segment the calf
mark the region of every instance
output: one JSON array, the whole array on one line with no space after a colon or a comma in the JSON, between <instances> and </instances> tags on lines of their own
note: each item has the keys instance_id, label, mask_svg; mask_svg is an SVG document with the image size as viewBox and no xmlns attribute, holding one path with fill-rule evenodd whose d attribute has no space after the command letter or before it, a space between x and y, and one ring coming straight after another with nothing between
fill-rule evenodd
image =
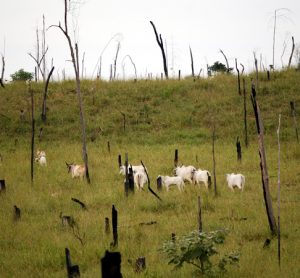
<instances>
[{"instance_id":1,"label":"calf","mask_svg":"<svg viewBox=\"0 0 300 278\"><path fill-rule=\"evenodd\" d=\"M237 174L231 173L233 174L226 174L227 184L228 182L228 186L233 192L234 188L235 187L236 187L243 191L245 183L245 177L241 174Z\"/></svg>"},{"instance_id":2,"label":"calf","mask_svg":"<svg viewBox=\"0 0 300 278\"><path fill-rule=\"evenodd\" d=\"M68 169L68 173L71 173L72 178L78 178L78 177L82 180L85 176L86 170L84 165L78 165L73 163L69 164L66 161L66 164Z\"/></svg>"},{"instance_id":3,"label":"calf","mask_svg":"<svg viewBox=\"0 0 300 278\"><path fill-rule=\"evenodd\" d=\"M42 166L46 166L47 164L45 151L41 151L37 150L37 153L35 158L35 162L37 162Z\"/></svg>"},{"instance_id":4,"label":"calf","mask_svg":"<svg viewBox=\"0 0 300 278\"><path fill-rule=\"evenodd\" d=\"M166 191L169 191L169 187L172 185L177 185L179 191L183 191L185 185L184 182L183 178L179 176L172 177L168 176L163 176L159 175L157 178L157 180L161 179L161 182L164 187L165 185Z\"/></svg>"}]
</instances>

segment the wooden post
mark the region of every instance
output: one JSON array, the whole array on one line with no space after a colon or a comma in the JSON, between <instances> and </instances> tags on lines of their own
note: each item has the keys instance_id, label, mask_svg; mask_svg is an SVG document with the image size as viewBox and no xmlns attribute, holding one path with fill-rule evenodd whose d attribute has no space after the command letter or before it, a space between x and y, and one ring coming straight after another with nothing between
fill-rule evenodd
<instances>
[{"instance_id":1,"label":"wooden post","mask_svg":"<svg viewBox=\"0 0 300 278\"><path fill-rule=\"evenodd\" d=\"M134 193L134 178L133 171L132 167L129 167L128 178L128 183L129 189L128 187L129 191L129 192Z\"/></svg>"},{"instance_id":2,"label":"wooden post","mask_svg":"<svg viewBox=\"0 0 300 278\"><path fill-rule=\"evenodd\" d=\"M21 209L19 208L15 205L14 206L14 220L16 221L20 220L21 216Z\"/></svg>"},{"instance_id":3,"label":"wooden post","mask_svg":"<svg viewBox=\"0 0 300 278\"><path fill-rule=\"evenodd\" d=\"M296 137L298 144L299 142L299 138L298 134L297 125L296 116L295 105L294 101L290 101L291 112L293 117L295 131L296 133Z\"/></svg>"},{"instance_id":4,"label":"wooden post","mask_svg":"<svg viewBox=\"0 0 300 278\"><path fill-rule=\"evenodd\" d=\"M71 261L70 252L68 248L65 248L66 261L67 273L67 277L70 278L80 277L80 273L79 266L77 265L72 265Z\"/></svg>"},{"instance_id":5,"label":"wooden post","mask_svg":"<svg viewBox=\"0 0 300 278\"><path fill-rule=\"evenodd\" d=\"M198 229L201 234L202 231L202 220L201 205L201 199L199 195L198 197L198 227L199 227Z\"/></svg>"},{"instance_id":6,"label":"wooden post","mask_svg":"<svg viewBox=\"0 0 300 278\"><path fill-rule=\"evenodd\" d=\"M145 257L140 257L136 260L135 267L135 272L138 273L139 273L146 269L146 261Z\"/></svg>"},{"instance_id":7,"label":"wooden post","mask_svg":"<svg viewBox=\"0 0 300 278\"><path fill-rule=\"evenodd\" d=\"M117 209L116 211L114 204L112 207L112 220L113 236L113 240L112 245L113 247L117 247L118 245L118 214Z\"/></svg>"},{"instance_id":8,"label":"wooden post","mask_svg":"<svg viewBox=\"0 0 300 278\"><path fill-rule=\"evenodd\" d=\"M270 80L270 72L271 71L267 70L267 78L269 82Z\"/></svg>"},{"instance_id":9,"label":"wooden post","mask_svg":"<svg viewBox=\"0 0 300 278\"><path fill-rule=\"evenodd\" d=\"M248 140L247 123L247 112L246 97L246 93L245 78L243 78L243 91L244 107L244 124L245 140L245 144L247 148L248 146Z\"/></svg>"},{"instance_id":10,"label":"wooden post","mask_svg":"<svg viewBox=\"0 0 300 278\"><path fill-rule=\"evenodd\" d=\"M238 136L236 142L237 156L237 160L240 161L241 161L242 157L241 146L239 139L239 138Z\"/></svg>"},{"instance_id":11,"label":"wooden post","mask_svg":"<svg viewBox=\"0 0 300 278\"><path fill-rule=\"evenodd\" d=\"M109 218L107 217L105 217L105 233L108 234L110 233L110 229Z\"/></svg>"},{"instance_id":12,"label":"wooden post","mask_svg":"<svg viewBox=\"0 0 300 278\"><path fill-rule=\"evenodd\" d=\"M181 78L181 70L179 70L178 73L178 79L180 82Z\"/></svg>"},{"instance_id":13,"label":"wooden post","mask_svg":"<svg viewBox=\"0 0 300 278\"><path fill-rule=\"evenodd\" d=\"M255 116L258 135L258 136L260 163L262 182L264 199L265 203L268 220L270 229L273 234L277 233L276 221L273 212L272 201L269 189L269 179L266 158L264 144L264 129L260 113L260 111L258 103L256 99L256 93L255 88L256 87L252 86L252 94L251 99L254 111Z\"/></svg>"},{"instance_id":14,"label":"wooden post","mask_svg":"<svg viewBox=\"0 0 300 278\"><path fill-rule=\"evenodd\" d=\"M162 181L161 177L158 177L157 180L157 190L160 191L162 190Z\"/></svg>"},{"instance_id":15,"label":"wooden post","mask_svg":"<svg viewBox=\"0 0 300 278\"><path fill-rule=\"evenodd\" d=\"M110 142L108 141L107 143L108 153L111 154Z\"/></svg>"},{"instance_id":16,"label":"wooden post","mask_svg":"<svg viewBox=\"0 0 300 278\"><path fill-rule=\"evenodd\" d=\"M122 165L121 156L119 153L118 157L118 161L119 169Z\"/></svg>"},{"instance_id":17,"label":"wooden post","mask_svg":"<svg viewBox=\"0 0 300 278\"><path fill-rule=\"evenodd\" d=\"M192 75L194 82L195 80L194 65L194 64L192 51L190 45L189 47L190 52L191 64Z\"/></svg>"},{"instance_id":18,"label":"wooden post","mask_svg":"<svg viewBox=\"0 0 300 278\"><path fill-rule=\"evenodd\" d=\"M279 114L279 119L277 132L278 146L278 186L277 201L278 219L277 223L278 225L277 229L278 245L278 263L280 268L281 262L281 242L280 223L280 135L280 128L281 118L281 114Z\"/></svg>"},{"instance_id":19,"label":"wooden post","mask_svg":"<svg viewBox=\"0 0 300 278\"><path fill-rule=\"evenodd\" d=\"M120 252L110 252L107 250L106 249L105 255L101 260L101 268L102 278L122 278L121 269L121 256Z\"/></svg>"},{"instance_id":20,"label":"wooden post","mask_svg":"<svg viewBox=\"0 0 300 278\"><path fill-rule=\"evenodd\" d=\"M177 167L178 163L178 149L175 149L174 163L174 166Z\"/></svg>"},{"instance_id":21,"label":"wooden post","mask_svg":"<svg viewBox=\"0 0 300 278\"><path fill-rule=\"evenodd\" d=\"M216 176L216 172L215 165L216 167L215 154L215 126L213 126L212 143L212 148L213 164L213 168L214 184L214 191L216 197L217 195L217 187Z\"/></svg>"},{"instance_id":22,"label":"wooden post","mask_svg":"<svg viewBox=\"0 0 300 278\"><path fill-rule=\"evenodd\" d=\"M3 192L7 191L6 190L5 180L3 179L4 180L0 180L0 193Z\"/></svg>"}]
</instances>

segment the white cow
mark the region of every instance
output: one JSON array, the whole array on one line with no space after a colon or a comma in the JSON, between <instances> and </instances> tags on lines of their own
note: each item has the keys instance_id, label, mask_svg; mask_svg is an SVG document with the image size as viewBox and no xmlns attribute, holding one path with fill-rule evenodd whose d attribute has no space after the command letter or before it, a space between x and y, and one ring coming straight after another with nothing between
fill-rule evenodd
<instances>
[{"instance_id":1,"label":"white cow","mask_svg":"<svg viewBox=\"0 0 300 278\"><path fill-rule=\"evenodd\" d=\"M73 163L69 164L66 161L66 163L68 169L68 173L72 172L71 173L72 178L78 178L78 177L82 180L86 173L86 170L84 165L78 165Z\"/></svg>"},{"instance_id":2,"label":"white cow","mask_svg":"<svg viewBox=\"0 0 300 278\"><path fill-rule=\"evenodd\" d=\"M236 187L237 187L243 191L245 183L245 177L241 174L236 174L232 173L230 174L226 174L227 184L228 182L228 186L233 192L235 186Z\"/></svg>"},{"instance_id":3,"label":"white cow","mask_svg":"<svg viewBox=\"0 0 300 278\"><path fill-rule=\"evenodd\" d=\"M133 174L137 172L143 172L145 173L143 165L133 165L129 164L128 167L128 174L129 172L129 168L131 167L133 171ZM122 174L124 177L126 173L126 169L125 165L121 165L123 166L120 166L120 170L119 174ZM147 168L146 169L147 171Z\"/></svg>"},{"instance_id":4,"label":"white cow","mask_svg":"<svg viewBox=\"0 0 300 278\"><path fill-rule=\"evenodd\" d=\"M198 170L194 172L193 179L194 183L197 184L204 183L205 187L208 189L211 185L211 175L209 171L205 170L198 169Z\"/></svg>"},{"instance_id":5,"label":"white cow","mask_svg":"<svg viewBox=\"0 0 300 278\"><path fill-rule=\"evenodd\" d=\"M184 182L183 178L180 176L171 177L169 176L163 176L159 175L157 178L157 180L161 179L162 186L163 184L168 192L171 185L177 185L179 191L183 191L185 185Z\"/></svg>"},{"instance_id":6,"label":"white cow","mask_svg":"<svg viewBox=\"0 0 300 278\"><path fill-rule=\"evenodd\" d=\"M194 166L186 166L182 165L184 166L179 166L174 169L174 172L175 176L176 176L183 177L181 178L185 181L189 181L192 185L193 181L193 176L196 169Z\"/></svg>"},{"instance_id":7,"label":"white cow","mask_svg":"<svg viewBox=\"0 0 300 278\"><path fill-rule=\"evenodd\" d=\"M147 176L144 171L136 171L134 174L134 183L136 186L138 190L142 190L144 186L148 181L148 180Z\"/></svg>"},{"instance_id":8,"label":"white cow","mask_svg":"<svg viewBox=\"0 0 300 278\"><path fill-rule=\"evenodd\" d=\"M35 161L39 163L42 166L46 166L47 164L46 158L46 154L45 151L41 151L37 150L37 155L36 153Z\"/></svg>"}]
</instances>

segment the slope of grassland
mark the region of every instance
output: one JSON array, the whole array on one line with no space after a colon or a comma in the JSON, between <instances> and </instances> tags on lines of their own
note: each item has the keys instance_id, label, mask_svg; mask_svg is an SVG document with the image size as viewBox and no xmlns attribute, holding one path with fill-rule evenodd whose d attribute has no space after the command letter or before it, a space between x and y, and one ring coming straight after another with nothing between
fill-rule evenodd
<instances>
[{"instance_id":1,"label":"slope of grassland","mask_svg":"<svg viewBox=\"0 0 300 278\"><path fill-rule=\"evenodd\" d=\"M194 277L198 275L191 264L175 270L169 265L166 256L158 251L171 234L184 235L197 228L197 196L201 195L203 202L203 228L208 231L226 227L230 231L224 245L219 247L221 254L237 249L241 254L239 267L228 267L228 277L299 277L300 243L300 173L299 169L300 147L296 140L289 101L295 101L297 110L300 99L299 71L284 71L271 74L271 81L267 81L264 73L260 74L258 97L266 132L266 150L273 204L276 215L277 187L277 142L276 133L279 112L282 114L281 139L281 202L282 252L281 272L278 268L276 238L270 235L263 199L255 123L250 97L250 76L246 76L249 143L248 149L244 146L243 98L237 94L236 77L221 75L210 79L188 80L121 82L82 81L82 89L87 131L91 186L80 180L72 180L67 173L65 161L81 163L81 137L78 104L73 81L50 83L47 102L47 123L43 124L40 118L43 84L31 84L35 99L36 137L36 148L46 150L48 163L46 169L35 165L34 184L30 182L30 99L27 84L7 84L6 88L0 90L0 152L2 159L0 163L0 179L6 179L7 191L0 195L0 277L66 277L64 247L70 248L73 263L79 264L82 277L100 277L100 259L109 248L113 236L104 234L104 217L111 217L111 205L115 205L119 213L119 246L115 250L122 252L122 277L135 277L134 269L128 261L145 255L147 268L139 277ZM212 170L211 137L213 124L216 129L216 173L219 196L215 198L213 192L208 192L202 187L187 184L182 194L175 188L159 193L163 201L159 202L147 189L126 198L124 194L123 179L118 173L117 156L128 152L130 161L135 165L143 160L149 171L152 187L156 189L155 181L158 174L172 175L174 150L179 148L179 159L181 163ZM226 185L225 173L240 172L246 176L245 192L231 192ZM60 213L73 216L79 226L84 245L80 243L71 230L61 225ZM235 140L238 135L241 141L243 156L241 163L236 160ZM21 221L13 221L13 205L21 207ZM72 196L86 203L88 209L84 211L70 200ZM262 248L266 238L272 239L269 248ZM154 225L139 226L140 222L157 221ZM20 109L25 110L25 120L20 120ZM43 127L42 137L38 139L38 130ZM126 119L125 132L123 125L123 113ZM109 140L112 153L106 148Z\"/></svg>"}]
</instances>

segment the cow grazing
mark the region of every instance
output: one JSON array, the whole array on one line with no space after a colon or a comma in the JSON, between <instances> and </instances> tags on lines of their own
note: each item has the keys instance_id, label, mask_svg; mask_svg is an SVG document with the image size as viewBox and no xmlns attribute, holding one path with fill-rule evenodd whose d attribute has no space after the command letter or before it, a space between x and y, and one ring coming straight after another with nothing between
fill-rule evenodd
<instances>
[{"instance_id":1,"label":"cow grazing","mask_svg":"<svg viewBox=\"0 0 300 278\"><path fill-rule=\"evenodd\" d=\"M245 177L241 174L237 174L231 173L233 174L226 174L227 184L228 182L228 186L233 192L234 188L235 187L236 187L243 191L245 184Z\"/></svg>"},{"instance_id":2,"label":"cow grazing","mask_svg":"<svg viewBox=\"0 0 300 278\"><path fill-rule=\"evenodd\" d=\"M194 166L179 166L175 168L174 171L175 176L176 176L183 177L181 178L185 181L189 181L192 185L193 181L193 176L196 169Z\"/></svg>"},{"instance_id":3,"label":"cow grazing","mask_svg":"<svg viewBox=\"0 0 300 278\"><path fill-rule=\"evenodd\" d=\"M46 158L46 154L45 151L41 151L37 150L37 153L35 158L35 162L37 162L42 166L46 166L47 164Z\"/></svg>"},{"instance_id":4,"label":"cow grazing","mask_svg":"<svg viewBox=\"0 0 300 278\"><path fill-rule=\"evenodd\" d=\"M193 180L195 184L197 184L204 183L205 187L208 189L211 185L211 175L209 171L205 170L204 170L199 169L195 171L193 175Z\"/></svg>"},{"instance_id":5,"label":"cow grazing","mask_svg":"<svg viewBox=\"0 0 300 278\"><path fill-rule=\"evenodd\" d=\"M137 172L142 172L146 173L145 172L143 165L135 165L137 166L129 164L128 167L128 174L129 172L129 168L131 167L133 171L133 175L134 174ZM122 174L124 177L126 173L126 169L125 165L121 165L120 167L120 171L119 174ZM147 171L147 168L146 169Z\"/></svg>"},{"instance_id":6,"label":"cow grazing","mask_svg":"<svg viewBox=\"0 0 300 278\"><path fill-rule=\"evenodd\" d=\"M183 178L179 176L172 177L168 176L163 176L159 175L157 178L158 181L160 179L163 186L165 186L167 192L168 190L169 192L169 187L172 185L176 185L178 187L179 191L183 191L185 185L184 182Z\"/></svg>"},{"instance_id":7,"label":"cow grazing","mask_svg":"<svg viewBox=\"0 0 300 278\"><path fill-rule=\"evenodd\" d=\"M78 165L73 163L69 164L66 162L67 167L68 169L68 173L71 173L72 178L78 178L83 179L84 176L85 178L86 170L84 165Z\"/></svg>"},{"instance_id":8,"label":"cow grazing","mask_svg":"<svg viewBox=\"0 0 300 278\"><path fill-rule=\"evenodd\" d=\"M136 186L138 190L143 190L144 185L147 183L148 183L148 179L147 176L144 171L136 171L134 174L134 183Z\"/></svg>"}]
</instances>

